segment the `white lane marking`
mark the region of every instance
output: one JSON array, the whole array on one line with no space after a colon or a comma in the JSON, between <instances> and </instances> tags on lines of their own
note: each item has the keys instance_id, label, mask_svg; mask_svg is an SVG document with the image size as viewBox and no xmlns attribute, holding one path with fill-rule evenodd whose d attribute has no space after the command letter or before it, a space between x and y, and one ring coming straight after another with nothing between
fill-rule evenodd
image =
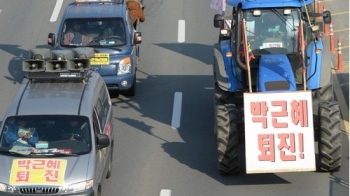
<instances>
[{"instance_id":1,"label":"white lane marking","mask_svg":"<svg viewBox=\"0 0 350 196\"><path fill-rule=\"evenodd\" d=\"M160 196L171 196L171 190L167 189L162 189L160 193Z\"/></svg>"},{"instance_id":2,"label":"white lane marking","mask_svg":"<svg viewBox=\"0 0 350 196\"><path fill-rule=\"evenodd\" d=\"M175 129L180 127L181 115L182 99L182 92L175 92L174 97L173 111L172 118L171 127Z\"/></svg>"},{"instance_id":3,"label":"white lane marking","mask_svg":"<svg viewBox=\"0 0 350 196\"><path fill-rule=\"evenodd\" d=\"M185 42L185 20L179 20L178 23L178 42L181 43Z\"/></svg>"},{"instance_id":4,"label":"white lane marking","mask_svg":"<svg viewBox=\"0 0 350 196\"><path fill-rule=\"evenodd\" d=\"M63 0L57 0L53 11L52 15L50 19L50 22L55 22L57 19L60 12L61 6L62 8Z\"/></svg>"}]
</instances>

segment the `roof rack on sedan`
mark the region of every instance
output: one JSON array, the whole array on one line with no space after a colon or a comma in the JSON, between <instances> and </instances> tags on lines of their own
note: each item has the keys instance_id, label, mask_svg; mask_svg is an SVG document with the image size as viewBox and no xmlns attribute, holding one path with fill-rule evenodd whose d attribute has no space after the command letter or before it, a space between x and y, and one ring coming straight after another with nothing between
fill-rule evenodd
<instances>
[{"instance_id":1,"label":"roof rack on sedan","mask_svg":"<svg viewBox=\"0 0 350 196\"><path fill-rule=\"evenodd\" d=\"M26 73L25 77L30 80L35 79L51 79L74 80L78 79L85 81L88 75L88 71L91 70L90 65L90 60L94 55L94 49L87 47L80 48L76 48L71 50L52 50L44 48L35 48L29 50L29 59L22 61L22 70Z\"/></svg>"},{"instance_id":2,"label":"roof rack on sedan","mask_svg":"<svg viewBox=\"0 0 350 196\"><path fill-rule=\"evenodd\" d=\"M124 0L75 0L75 3L124 3Z\"/></svg>"}]
</instances>

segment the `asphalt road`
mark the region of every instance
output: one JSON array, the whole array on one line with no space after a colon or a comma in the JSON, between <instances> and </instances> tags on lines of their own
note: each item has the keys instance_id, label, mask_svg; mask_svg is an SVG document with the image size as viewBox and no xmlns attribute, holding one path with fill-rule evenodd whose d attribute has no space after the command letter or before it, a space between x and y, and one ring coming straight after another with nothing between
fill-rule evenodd
<instances>
[{"instance_id":1,"label":"asphalt road","mask_svg":"<svg viewBox=\"0 0 350 196\"><path fill-rule=\"evenodd\" d=\"M246 195L277 196L313 195L322 196L344 196L349 194L349 140L344 122L342 170L338 172L328 173L309 172L247 175L243 172L237 176L225 177L218 174L216 156L216 140L213 130L214 123L212 62L213 58L213 45L217 40L218 29L213 28L213 18L215 11L209 8L210 0L178 0L174 1L154 0L144 0L146 7L146 20L141 27L143 42L141 46L136 96L132 98L121 97L113 99L116 130L113 173L111 178L103 182L103 196L218 196ZM0 117L2 117L18 89L23 77L21 69L22 61L28 57L28 49L36 47L45 47L48 33L57 31L59 19L62 15L62 9L71 1L65 0L0 0L0 57L1 61L0 72L0 101ZM348 85L348 72L339 73L337 78L339 85L337 99L342 100L343 118L348 112L348 92L344 86ZM333 13L349 12L348 8L344 11L345 6L350 3L346 0L326 2ZM348 28L348 14L333 15L335 30ZM177 104L181 104L181 111L173 112L174 99ZM341 33L348 38L348 31L336 32L337 37ZM343 61L348 67L348 56ZM174 115L179 115L176 122ZM336 65L336 54L333 61Z\"/></svg>"}]
</instances>

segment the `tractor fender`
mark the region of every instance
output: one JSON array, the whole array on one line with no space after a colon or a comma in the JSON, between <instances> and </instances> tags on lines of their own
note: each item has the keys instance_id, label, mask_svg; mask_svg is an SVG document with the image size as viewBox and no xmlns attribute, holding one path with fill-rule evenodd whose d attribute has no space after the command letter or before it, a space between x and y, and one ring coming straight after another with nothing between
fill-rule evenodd
<instances>
[{"instance_id":1,"label":"tractor fender","mask_svg":"<svg viewBox=\"0 0 350 196\"><path fill-rule=\"evenodd\" d=\"M323 87L327 85L331 82L331 55L329 49L329 45L330 45L326 40L330 38L319 38L319 39L312 42L308 45L307 52L307 57L308 61L307 68L307 76L306 74L307 81L307 85L308 89L317 89L321 87ZM317 53L316 54L316 50L320 50L323 52Z\"/></svg>"},{"instance_id":2,"label":"tractor fender","mask_svg":"<svg viewBox=\"0 0 350 196\"><path fill-rule=\"evenodd\" d=\"M214 62L213 66L214 72L214 78L215 82L222 90L227 91L228 91L229 88L227 75L225 69L225 65L224 61L223 56L221 53L221 45L220 43L216 43L215 45L214 43Z\"/></svg>"},{"instance_id":3,"label":"tractor fender","mask_svg":"<svg viewBox=\"0 0 350 196\"><path fill-rule=\"evenodd\" d=\"M237 67L232 57L233 56L231 47L230 42L230 40L224 40L217 44L214 44L214 77L215 81L221 89L225 91L234 92L242 88L242 85L240 81L242 80L241 74L241 70ZM229 54L231 55L226 55Z\"/></svg>"},{"instance_id":4,"label":"tractor fender","mask_svg":"<svg viewBox=\"0 0 350 196\"><path fill-rule=\"evenodd\" d=\"M296 91L296 84L292 67L290 62L287 56L283 54L270 54L268 55L262 55L259 62L258 80L257 91L261 92L270 91Z\"/></svg>"},{"instance_id":5,"label":"tractor fender","mask_svg":"<svg viewBox=\"0 0 350 196\"><path fill-rule=\"evenodd\" d=\"M322 65L321 74L320 87L324 87L330 83L331 81L332 69L332 65L331 58L332 60L330 49L330 37L328 36L324 38L322 38L323 45L322 56Z\"/></svg>"}]
</instances>

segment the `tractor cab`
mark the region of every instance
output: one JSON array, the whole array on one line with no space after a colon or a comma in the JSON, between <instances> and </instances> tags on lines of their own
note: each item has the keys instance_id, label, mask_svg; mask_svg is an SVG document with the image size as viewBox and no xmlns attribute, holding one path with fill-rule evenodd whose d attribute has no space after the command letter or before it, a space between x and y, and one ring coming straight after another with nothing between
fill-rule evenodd
<instances>
[{"instance_id":1,"label":"tractor cab","mask_svg":"<svg viewBox=\"0 0 350 196\"><path fill-rule=\"evenodd\" d=\"M215 15L214 20L214 26L220 29L220 37L219 41L229 42L236 67L241 69L236 72L249 70L250 76L246 74L242 74L242 78L234 77L243 82L236 82L243 85L243 88L253 88L257 91L282 90L297 90L299 85L306 88L303 84L303 68L306 69L305 61L308 51L312 54L319 51L315 51L317 48L308 49L308 44L319 41L319 26L323 26L323 23L330 23L330 12L326 10L323 14L311 12L310 6L304 6L300 1L286 1L282 3L267 3L262 6L261 3L249 1L239 1L230 0L227 2L233 6L232 16L227 16ZM255 80L256 77L260 77L260 84L271 81L263 79L259 76L275 74L279 81L284 81L284 85L276 85L285 87L279 88L266 88L262 86L258 87L259 80ZM224 29L224 21L231 18L231 29ZM323 18L322 25L315 19ZM270 67L280 65L281 70ZM249 76L254 80L248 81Z\"/></svg>"}]
</instances>

